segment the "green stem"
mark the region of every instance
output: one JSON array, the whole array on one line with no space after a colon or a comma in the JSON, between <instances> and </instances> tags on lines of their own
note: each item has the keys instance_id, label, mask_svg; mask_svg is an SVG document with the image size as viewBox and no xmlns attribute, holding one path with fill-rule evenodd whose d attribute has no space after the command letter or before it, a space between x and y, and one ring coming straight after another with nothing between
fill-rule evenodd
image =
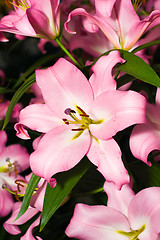
<instances>
[{"instance_id":1,"label":"green stem","mask_svg":"<svg viewBox=\"0 0 160 240\"><path fill-rule=\"evenodd\" d=\"M104 191L103 187L87 192L83 193L77 193L73 195L80 196L86 196L96 194L101 192L105 192Z\"/></svg>"},{"instance_id":2,"label":"green stem","mask_svg":"<svg viewBox=\"0 0 160 240\"><path fill-rule=\"evenodd\" d=\"M82 69L82 67L70 53L63 45L61 42L57 37L55 40L56 42L60 47L66 54L75 64L78 68Z\"/></svg>"}]
</instances>

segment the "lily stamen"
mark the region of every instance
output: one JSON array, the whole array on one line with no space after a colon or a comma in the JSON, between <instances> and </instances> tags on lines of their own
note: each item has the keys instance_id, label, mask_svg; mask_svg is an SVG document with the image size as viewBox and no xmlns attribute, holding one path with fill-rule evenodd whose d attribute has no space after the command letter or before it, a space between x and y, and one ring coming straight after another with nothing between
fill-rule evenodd
<instances>
[{"instance_id":1,"label":"lily stamen","mask_svg":"<svg viewBox=\"0 0 160 240\"><path fill-rule=\"evenodd\" d=\"M70 129L73 131L82 131L86 129L83 128L79 128L75 129Z\"/></svg>"}]
</instances>

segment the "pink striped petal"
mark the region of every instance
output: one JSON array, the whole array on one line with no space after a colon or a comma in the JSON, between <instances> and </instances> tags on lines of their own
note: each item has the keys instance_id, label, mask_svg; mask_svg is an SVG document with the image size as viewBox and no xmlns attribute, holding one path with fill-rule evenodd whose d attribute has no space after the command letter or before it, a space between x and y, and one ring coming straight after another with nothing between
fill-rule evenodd
<instances>
[{"instance_id":1,"label":"pink striped petal","mask_svg":"<svg viewBox=\"0 0 160 240\"><path fill-rule=\"evenodd\" d=\"M76 133L70 130L70 126L65 125L64 126L58 127L52 130L43 136L38 145L36 151L31 154L30 159L30 165L33 172L37 175L44 178L49 182L51 177L55 174L59 172L66 171L72 168L81 160L88 150L90 145L90 136L88 130L86 130L82 133L80 137L73 139Z\"/></svg>"},{"instance_id":2,"label":"pink striped petal","mask_svg":"<svg viewBox=\"0 0 160 240\"><path fill-rule=\"evenodd\" d=\"M92 138L92 142L88 154L87 152L87 157L88 157L90 161L98 167L98 170L104 177L108 182L113 182L119 190L122 186L130 181L128 173L123 164L121 157L121 153L120 149L118 145L115 141L114 139L102 140L98 140L98 142Z\"/></svg>"}]
</instances>

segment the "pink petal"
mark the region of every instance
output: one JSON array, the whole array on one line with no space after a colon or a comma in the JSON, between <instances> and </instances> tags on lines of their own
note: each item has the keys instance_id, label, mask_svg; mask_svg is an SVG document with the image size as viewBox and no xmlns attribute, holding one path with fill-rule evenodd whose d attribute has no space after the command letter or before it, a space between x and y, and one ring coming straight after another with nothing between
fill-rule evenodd
<instances>
[{"instance_id":1,"label":"pink petal","mask_svg":"<svg viewBox=\"0 0 160 240\"><path fill-rule=\"evenodd\" d=\"M115 48L120 48L119 43L119 38L116 33L114 29L114 25L113 27L109 20L109 22L105 21L105 20L103 17L95 16L92 15L87 13L83 8L78 8L74 10L68 15L68 18L64 25L67 31L73 34L77 33L72 31L71 31L68 26L70 21L71 21L72 17L79 15L81 15L86 17L90 20L88 20L88 25L86 20L85 24L85 27L87 31L92 32L97 32L99 27L102 31L112 43L113 44Z\"/></svg>"},{"instance_id":2,"label":"pink petal","mask_svg":"<svg viewBox=\"0 0 160 240\"><path fill-rule=\"evenodd\" d=\"M23 128L23 126L27 127L33 130L39 131L40 132L45 133L49 131L53 128L57 126L62 124L62 120L61 120L53 115L55 114L50 110L46 104L33 104L26 107L22 110L21 111L19 117L19 124L18 122L15 126L16 131L17 129L18 136L19 134L19 129L22 128ZM25 136L25 131L24 133L24 138Z\"/></svg>"},{"instance_id":3,"label":"pink petal","mask_svg":"<svg viewBox=\"0 0 160 240\"><path fill-rule=\"evenodd\" d=\"M160 106L160 88L157 88L156 97L156 105Z\"/></svg>"},{"instance_id":4,"label":"pink petal","mask_svg":"<svg viewBox=\"0 0 160 240\"><path fill-rule=\"evenodd\" d=\"M19 20L13 23L13 25L19 32L16 33L18 34L28 36L34 36L34 37L36 36L36 32L32 26L29 21L26 12Z\"/></svg>"},{"instance_id":5,"label":"pink petal","mask_svg":"<svg viewBox=\"0 0 160 240\"><path fill-rule=\"evenodd\" d=\"M38 145L36 151L31 154L30 159L30 165L32 170L35 174L44 178L49 182L51 177L55 174L59 172L66 171L72 168L81 160L88 150L90 143L90 136L88 131L86 130L82 133L80 137L73 139L76 133L70 130L70 126L64 125L65 126L58 127L52 130L43 136Z\"/></svg>"},{"instance_id":6,"label":"pink petal","mask_svg":"<svg viewBox=\"0 0 160 240\"><path fill-rule=\"evenodd\" d=\"M28 19L31 25L35 31L37 35L42 36L46 38L53 39L56 37L56 32L55 32L50 28L49 24L49 20L46 15L42 12L38 10L33 8L28 8L26 12Z\"/></svg>"},{"instance_id":7,"label":"pink petal","mask_svg":"<svg viewBox=\"0 0 160 240\"><path fill-rule=\"evenodd\" d=\"M88 81L81 71L76 67L72 64L66 60L61 58L52 66L47 69L43 70L37 70L36 75L37 83L41 90L44 98L45 102L48 106L55 114L57 116L61 118L66 118L66 115L64 113L65 109L70 108L75 110L76 105L79 106L87 113L88 110L93 100L93 94L92 89ZM57 101L58 98L61 101ZM46 81L47 78L47 83Z\"/></svg>"},{"instance_id":8,"label":"pink petal","mask_svg":"<svg viewBox=\"0 0 160 240\"><path fill-rule=\"evenodd\" d=\"M3 225L6 231L10 233L11 234L16 235L20 233L21 232L18 227L17 225L19 225L23 224L31 218L38 213L38 210L34 208L30 207L27 210L20 218L15 221L16 218L20 209L22 203L18 202L17 201L14 205L12 212L13 211L11 216Z\"/></svg>"},{"instance_id":9,"label":"pink petal","mask_svg":"<svg viewBox=\"0 0 160 240\"><path fill-rule=\"evenodd\" d=\"M29 155L25 147L20 146L22 145L17 144L14 144L7 146L3 152L4 153L0 156L4 159L5 159L9 158L12 163L15 162L17 166L17 171L19 172L17 173L22 172L28 168L29 166Z\"/></svg>"},{"instance_id":10,"label":"pink petal","mask_svg":"<svg viewBox=\"0 0 160 240\"><path fill-rule=\"evenodd\" d=\"M90 80L89 80L93 89L94 95L94 97L96 97L100 94L106 91L111 90L116 90L116 82L113 77L112 74L113 67L118 63L122 63L125 61L120 57L120 53L117 51L111 51L109 55L101 57L92 68L93 72L94 72L90 78Z\"/></svg>"},{"instance_id":11,"label":"pink petal","mask_svg":"<svg viewBox=\"0 0 160 240\"><path fill-rule=\"evenodd\" d=\"M128 218L132 229L135 230L139 229L141 227L145 224L146 224L146 227L143 233L142 232L142 236L148 234L147 235L151 234L150 237L152 238L139 238L142 239L148 239L146 240L153 239L158 239L153 235L157 232L154 232L154 223L157 224L159 224L155 227L159 226L159 230L160 228L160 223L159 221L155 222L152 222L151 219L153 220L153 218L150 219L150 217L155 217L152 215L156 214L157 209L158 211L158 215L160 214L159 209L160 211L160 205L159 201L160 197L160 188L158 187L151 187L141 191L137 194L134 197L131 201L129 206L128 213Z\"/></svg>"},{"instance_id":12,"label":"pink petal","mask_svg":"<svg viewBox=\"0 0 160 240\"><path fill-rule=\"evenodd\" d=\"M106 0L108 1L100 0L95 0L95 4L96 12L104 17L108 17L112 15L111 14L113 9L114 3L115 5L116 0Z\"/></svg>"},{"instance_id":13,"label":"pink petal","mask_svg":"<svg viewBox=\"0 0 160 240\"><path fill-rule=\"evenodd\" d=\"M153 124L149 123L145 123L147 124L142 124L134 127L130 139L130 147L133 155L137 158L141 160L150 166L151 166L151 163L147 161L148 154L152 151L155 150L160 150L160 143L159 130L156 129Z\"/></svg>"},{"instance_id":14,"label":"pink petal","mask_svg":"<svg viewBox=\"0 0 160 240\"><path fill-rule=\"evenodd\" d=\"M19 239L22 240L35 240L35 239L32 234L33 230L33 228L34 228L40 224L40 220L41 216L39 216L30 226L25 234L26 235L24 235ZM38 237L35 238L41 240L41 238L40 237L36 238Z\"/></svg>"},{"instance_id":15,"label":"pink petal","mask_svg":"<svg viewBox=\"0 0 160 240\"><path fill-rule=\"evenodd\" d=\"M8 215L10 212L13 206L14 202L11 194L4 189L0 189L0 217L4 217Z\"/></svg>"},{"instance_id":16,"label":"pink petal","mask_svg":"<svg viewBox=\"0 0 160 240\"><path fill-rule=\"evenodd\" d=\"M111 240L115 239L122 240L126 240L126 236L120 235L122 234L117 233L117 230L127 231L129 232L130 230L130 226L129 226L127 218L117 210L108 207L102 206L89 206L82 204L77 204L75 208L74 214L72 218L70 223L65 232L67 236L85 240L91 240L104 239Z\"/></svg>"},{"instance_id":17,"label":"pink petal","mask_svg":"<svg viewBox=\"0 0 160 240\"><path fill-rule=\"evenodd\" d=\"M1 155L5 148L5 147L7 140L7 135L5 131L0 131L0 155Z\"/></svg>"},{"instance_id":18,"label":"pink petal","mask_svg":"<svg viewBox=\"0 0 160 240\"><path fill-rule=\"evenodd\" d=\"M136 92L132 91L121 91L115 90L117 91L108 91L98 96L95 100L90 111L90 116L95 120L102 120L104 121L100 124L91 124L89 125L92 135L98 138L99 139L106 139L110 138L116 134L117 132L122 130L134 124L139 123L143 123L146 121L145 110L146 104L146 100L143 96ZM92 115L93 112L93 117Z\"/></svg>"},{"instance_id":19,"label":"pink petal","mask_svg":"<svg viewBox=\"0 0 160 240\"><path fill-rule=\"evenodd\" d=\"M133 24L128 32L126 37L125 40L125 49L129 49L135 44L145 31L150 29L152 27L155 20L160 18L160 11L156 10L157 11L154 11L147 17L143 20L139 22Z\"/></svg>"},{"instance_id":20,"label":"pink petal","mask_svg":"<svg viewBox=\"0 0 160 240\"><path fill-rule=\"evenodd\" d=\"M121 152L119 147L117 143L113 139L103 140L98 140L98 143L93 137L92 139L92 143L90 147L88 154L87 152L87 157L88 157L90 161L98 167L98 171L105 177L106 181L113 182L119 190L121 188L123 184L129 183L129 177L128 173L123 164L121 157Z\"/></svg>"},{"instance_id":21,"label":"pink petal","mask_svg":"<svg viewBox=\"0 0 160 240\"><path fill-rule=\"evenodd\" d=\"M105 182L104 186L104 190L108 196L107 206L115 209L119 211L125 215L127 218L128 214L128 209L130 202L135 195L135 194L129 185L130 184L126 184L122 186L121 190L118 190L113 183L109 182Z\"/></svg>"}]
</instances>

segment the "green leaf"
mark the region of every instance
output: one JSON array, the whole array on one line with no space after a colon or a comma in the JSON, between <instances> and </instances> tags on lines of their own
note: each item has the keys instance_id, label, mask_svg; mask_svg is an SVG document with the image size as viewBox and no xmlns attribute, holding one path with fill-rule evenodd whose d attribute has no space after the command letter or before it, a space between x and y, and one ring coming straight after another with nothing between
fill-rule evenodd
<instances>
[{"instance_id":1,"label":"green leaf","mask_svg":"<svg viewBox=\"0 0 160 240\"><path fill-rule=\"evenodd\" d=\"M15 221L19 218L25 213L28 208L29 207L31 198L34 191L37 185L41 178L37 176L33 173L28 184L23 200L20 211L19 211L18 215L15 220Z\"/></svg>"},{"instance_id":2,"label":"green leaf","mask_svg":"<svg viewBox=\"0 0 160 240\"><path fill-rule=\"evenodd\" d=\"M57 182L57 185L53 188L52 189L48 183L45 194L44 201L42 216L41 220L40 231L41 231L58 208L69 193L82 177L91 165L91 163L87 160L89 159L83 159L81 162L72 169L68 171L60 173L59 173L54 176Z\"/></svg>"},{"instance_id":3,"label":"green leaf","mask_svg":"<svg viewBox=\"0 0 160 240\"><path fill-rule=\"evenodd\" d=\"M139 46L131 51L133 53L135 53L145 48L155 45L160 44L160 40L155 40L157 41L154 41L144 44L140 46Z\"/></svg>"},{"instance_id":4,"label":"green leaf","mask_svg":"<svg viewBox=\"0 0 160 240\"><path fill-rule=\"evenodd\" d=\"M149 65L143 60L137 56L130 52L128 52L124 50L117 50L121 53L121 57L126 60L126 62L118 67L118 70L124 72L145 82L153 85L157 87L160 87L160 79L156 73L151 67L150 65Z\"/></svg>"},{"instance_id":5,"label":"green leaf","mask_svg":"<svg viewBox=\"0 0 160 240\"><path fill-rule=\"evenodd\" d=\"M23 84L15 93L12 98L8 107L7 112L5 117L4 122L2 129L4 129L7 125L9 121L13 110L15 105L23 95L32 85L35 81L35 74L32 74Z\"/></svg>"}]
</instances>

